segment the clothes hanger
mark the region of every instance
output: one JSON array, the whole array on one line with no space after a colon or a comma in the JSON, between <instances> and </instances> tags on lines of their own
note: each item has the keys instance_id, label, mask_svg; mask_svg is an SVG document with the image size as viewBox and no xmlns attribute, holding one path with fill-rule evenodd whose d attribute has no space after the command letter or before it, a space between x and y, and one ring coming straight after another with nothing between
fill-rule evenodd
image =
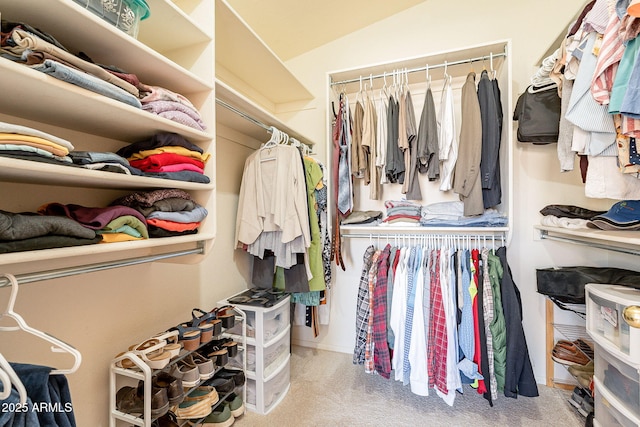
<instances>
[{"instance_id":1,"label":"clothes hanger","mask_svg":"<svg viewBox=\"0 0 640 427\"><path fill-rule=\"evenodd\" d=\"M27 392L25 387L18 376L4 356L0 352L0 371L8 378L8 382L6 384L3 377L3 392L0 396L0 400L4 400L9 396L3 397L6 392L11 393L12 384L18 392L21 405L25 405L27 401Z\"/></svg>"},{"instance_id":2,"label":"clothes hanger","mask_svg":"<svg viewBox=\"0 0 640 427\"><path fill-rule=\"evenodd\" d=\"M12 387L12 383L11 379L8 374L4 369L0 367L0 383L2 386L2 390L0 393L0 401L7 399L11 395Z\"/></svg>"},{"instance_id":3,"label":"clothes hanger","mask_svg":"<svg viewBox=\"0 0 640 427\"><path fill-rule=\"evenodd\" d=\"M69 369L62 369L52 370L50 374L70 374L76 372L80 365L82 360L81 354L77 349L50 335L45 332L39 330L28 326L24 319L14 311L14 305L16 300L18 289L18 283L14 275L4 273L0 277L6 277L11 284L12 288L8 306L4 312L0 315L0 319L5 318L10 318L16 321L18 326L9 327L5 326L0 327L0 331L15 331L22 330L43 339L52 344L51 352L68 353L74 357L74 365Z\"/></svg>"},{"instance_id":4,"label":"clothes hanger","mask_svg":"<svg viewBox=\"0 0 640 427\"><path fill-rule=\"evenodd\" d=\"M431 88L431 77L429 73L429 66L427 63L425 69L426 70L426 74L427 90Z\"/></svg>"},{"instance_id":5,"label":"clothes hanger","mask_svg":"<svg viewBox=\"0 0 640 427\"><path fill-rule=\"evenodd\" d=\"M271 132L271 136L269 140L263 145L262 149L271 148L277 145L280 138L280 132L276 127L272 126L270 126L269 131Z\"/></svg>"}]
</instances>

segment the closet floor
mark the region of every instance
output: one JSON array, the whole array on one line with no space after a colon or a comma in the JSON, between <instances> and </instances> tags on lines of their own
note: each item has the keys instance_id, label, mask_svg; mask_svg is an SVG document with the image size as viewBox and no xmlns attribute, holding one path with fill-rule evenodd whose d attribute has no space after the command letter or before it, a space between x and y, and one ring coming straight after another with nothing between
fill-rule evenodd
<instances>
[{"instance_id":1,"label":"closet floor","mask_svg":"<svg viewBox=\"0 0 640 427\"><path fill-rule=\"evenodd\" d=\"M465 385L464 395L457 394L453 407L449 407L432 390L427 398L412 394L409 388L396 381L365 373L363 366L352 365L352 355L348 354L293 346L291 358L291 388L284 400L268 416L249 412L236 420L236 426L369 426L373 425L446 427L457 426L491 426L528 427L533 425L544 426L583 427L586 420L567 402L569 395L566 391L539 385L540 397L530 398L520 396L516 399L499 396L492 409L485 399Z\"/></svg>"}]
</instances>

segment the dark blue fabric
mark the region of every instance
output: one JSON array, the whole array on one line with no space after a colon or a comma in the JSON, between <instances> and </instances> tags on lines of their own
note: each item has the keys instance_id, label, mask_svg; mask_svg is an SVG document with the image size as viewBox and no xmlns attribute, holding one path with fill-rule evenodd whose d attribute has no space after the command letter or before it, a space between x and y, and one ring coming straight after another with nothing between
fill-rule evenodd
<instances>
[{"instance_id":1,"label":"dark blue fabric","mask_svg":"<svg viewBox=\"0 0 640 427\"><path fill-rule=\"evenodd\" d=\"M32 403L30 399L28 399L24 406L20 405L19 394L15 389L12 389L10 396L4 400L0 400L0 427L40 427L41 425L38 420L36 413L32 411ZM0 383L0 390L2 389L2 385Z\"/></svg>"},{"instance_id":2,"label":"dark blue fabric","mask_svg":"<svg viewBox=\"0 0 640 427\"><path fill-rule=\"evenodd\" d=\"M41 426L54 427L52 426L67 427L76 427L71 400L71 397L66 378L62 375L51 375L52 368L44 366L29 364L11 363L11 365L25 387L28 395L34 405L33 409Z\"/></svg>"}]
</instances>

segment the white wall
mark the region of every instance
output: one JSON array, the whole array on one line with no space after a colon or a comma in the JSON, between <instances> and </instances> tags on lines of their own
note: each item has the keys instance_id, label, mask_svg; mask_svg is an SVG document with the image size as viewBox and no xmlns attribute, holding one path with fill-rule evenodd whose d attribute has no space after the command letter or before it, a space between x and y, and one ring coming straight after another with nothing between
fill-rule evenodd
<instances>
[{"instance_id":1,"label":"white wall","mask_svg":"<svg viewBox=\"0 0 640 427\"><path fill-rule=\"evenodd\" d=\"M291 121L305 127L315 139L327 141L325 118L326 72L386 62L503 39L512 39L514 106L518 94L524 90L543 55L583 6L584 0L557 2L552 0L530 1L489 0L484 2L466 1L450 2L428 1L320 48L288 61L287 65L316 96L317 108L288 117ZM594 209L607 209L614 201L586 199L578 171L560 174L555 145L540 146L524 145L514 141L514 232L508 256L514 278L522 294L525 331L536 377L539 383L545 383L545 300L536 292L535 269L555 265L604 265L612 262L623 268L633 261L629 258L619 257L611 258L609 253L559 243L534 241L533 225L539 222L539 210L549 204L573 204ZM347 243L353 246L346 250L347 272L337 271L330 326L322 328L321 335L315 340L303 326L295 329L295 340L306 345L348 352L352 351L354 342L355 305L363 252L366 243ZM505 110L505 126L511 125L511 112Z\"/></svg>"}]
</instances>

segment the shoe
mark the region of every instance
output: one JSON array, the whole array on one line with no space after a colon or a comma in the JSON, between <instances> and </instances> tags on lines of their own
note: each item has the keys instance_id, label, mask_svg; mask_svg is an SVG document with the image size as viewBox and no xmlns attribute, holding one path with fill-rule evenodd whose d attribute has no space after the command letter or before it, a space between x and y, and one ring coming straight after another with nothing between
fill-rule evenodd
<instances>
[{"instance_id":1,"label":"shoe","mask_svg":"<svg viewBox=\"0 0 640 427\"><path fill-rule=\"evenodd\" d=\"M197 367L199 374L200 380L205 380L209 379L214 376L215 370L214 363L211 359L207 358L196 352L188 355L182 362L186 365L190 367Z\"/></svg>"},{"instance_id":2,"label":"shoe","mask_svg":"<svg viewBox=\"0 0 640 427\"><path fill-rule=\"evenodd\" d=\"M170 411L168 413L163 416L153 421L154 422L150 425L153 427L180 427L180 426L177 421L177 419L174 413Z\"/></svg>"},{"instance_id":3,"label":"shoe","mask_svg":"<svg viewBox=\"0 0 640 427\"><path fill-rule=\"evenodd\" d=\"M228 378L233 378L235 387L242 386L245 382L245 374L242 369L222 368L216 374L217 377Z\"/></svg>"},{"instance_id":4,"label":"shoe","mask_svg":"<svg viewBox=\"0 0 640 427\"><path fill-rule=\"evenodd\" d=\"M234 418L241 417L244 413L245 407L241 396L235 393L231 393L224 401L224 405L229 407L230 411Z\"/></svg>"},{"instance_id":5,"label":"shoe","mask_svg":"<svg viewBox=\"0 0 640 427\"><path fill-rule=\"evenodd\" d=\"M157 335L151 338L153 338L166 341L165 349L163 350L169 352L171 358L177 357L182 349L182 345L179 341L179 332L176 330L171 330Z\"/></svg>"},{"instance_id":6,"label":"shoe","mask_svg":"<svg viewBox=\"0 0 640 427\"><path fill-rule=\"evenodd\" d=\"M578 409L581 405L584 398L587 394L585 390L580 387L575 387L569 400L569 403Z\"/></svg>"},{"instance_id":7,"label":"shoe","mask_svg":"<svg viewBox=\"0 0 640 427\"><path fill-rule=\"evenodd\" d=\"M177 405L183 401L185 395L182 380L181 378L177 378L165 372L161 372L153 377L153 386L160 388L166 388L167 392L168 399L171 406Z\"/></svg>"},{"instance_id":8,"label":"shoe","mask_svg":"<svg viewBox=\"0 0 640 427\"><path fill-rule=\"evenodd\" d=\"M219 394L225 394L233 391L235 387L235 383L233 378L225 378L216 376L207 383L215 388Z\"/></svg>"},{"instance_id":9,"label":"shoe","mask_svg":"<svg viewBox=\"0 0 640 427\"><path fill-rule=\"evenodd\" d=\"M593 375L594 371L594 364L593 360L591 360L585 365L572 365L567 367L568 371L573 375L576 376L579 374L589 374Z\"/></svg>"},{"instance_id":10,"label":"shoe","mask_svg":"<svg viewBox=\"0 0 640 427\"><path fill-rule=\"evenodd\" d=\"M194 308L192 311L192 326L198 327L199 326L209 324L213 326L212 336L219 336L222 331L222 324L221 320L216 318L215 314L207 312L198 308Z\"/></svg>"},{"instance_id":11,"label":"shoe","mask_svg":"<svg viewBox=\"0 0 640 427\"><path fill-rule=\"evenodd\" d=\"M593 400L592 396L586 395L583 399L581 404L578 410L584 417L587 417L590 413L594 411Z\"/></svg>"},{"instance_id":12,"label":"shoe","mask_svg":"<svg viewBox=\"0 0 640 427\"><path fill-rule=\"evenodd\" d=\"M185 397L185 401L200 401L204 400L208 401L210 407L214 405L219 401L219 396L215 387L209 386L200 386L188 392L190 393Z\"/></svg>"},{"instance_id":13,"label":"shoe","mask_svg":"<svg viewBox=\"0 0 640 427\"><path fill-rule=\"evenodd\" d=\"M229 427L234 423L235 419L230 410L229 405L220 405L210 413L202 422L201 427Z\"/></svg>"},{"instance_id":14,"label":"shoe","mask_svg":"<svg viewBox=\"0 0 640 427\"><path fill-rule=\"evenodd\" d=\"M217 319L221 320L223 328L228 329L232 328L235 324L235 315L233 312L233 306L224 306L219 308L215 308L211 311Z\"/></svg>"},{"instance_id":15,"label":"shoe","mask_svg":"<svg viewBox=\"0 0 640 427\"><path fill-rule=\"evenodd\" d=\"M189 351L193 351L197 349L200 345L201 330L197 327L191 326L187 323L176 326L170 330L178 330L178 339L182 344L185 350Z\"/></svg>"},{"instance_id":16,"label":"shoe","mask_svg":"<svg viewBox=\"0 0 640 427\"><path fill-rule=\"evenodd\" d=\"M561 340L557 342L552 351L552 359L557 362L564 365L587 365L590 361L590 359L572 343L565 340Z\"/></svg>"},{"instance_id":17,"label":"shoe","mask_svg":"<svg viewBox=\"0 0 640 427\"><path fill-rule=\"evenodd\" d=\"M199 351L200 354L205 357L211 359L216 366L223 366L227 364L229 358L228 353L228 349L225 347L212 345L213 342L211 342L202 347Z\"/></svg>"},{"instance_id":18,"label":"shoe","mask_svg":"<svg viewBox=\"0 0 640 427\"><path fill-rule=\"evenodd\" d=\"M172 355L164 349L167 343L165 340L161 340L154 338L145 341L137 345L132 345L128 349L139 357L152 369L162 369L168 365Z\"/></svg>"},{"instance_id":19,"label":"shoe","mask_svg":"<svg viewBox=\"0 0 640 427\"><path fill-rule=\"evenodd\" d=\"M200 380L200 376L198 368L195 366L191 366L178 362L171 367L169 374L177 378L181 379L183 387L187 388L195 386Z\"/></svg>"},{"instance_id":20,"label":"shoe","mask_svg":"<svg viewBox=\"0 0 640 427\"><path fill-rule=\"evenodd\" d=\"M201 331L200 340L200 344L204 344L208 342L213 338L214 330L214 325L210 323L204 323L197 326L200 330Z\"/></svg>"},{"instance_id":21,"label":"shoe","mask_svg":"<svg viewBox=\"0 0 640 427\"><path fill-rule=\"evenodd\" d=\"M584 340L580 338L572 342L590 359L593 360L594 358L594 350L591 344Z\"/></svg>"},{"instance_id":22,"label":"shoe","mask_svg":"<svg viewBox=\"0 0 640 427\"><path fill-rule=\"evenodd\" d=\"M144 384L141 380L137 387L124 386L116 394L116 409L122 412L130 414L138 414L142 415L144 412ZM169 409L169 402L166 388L160 388L152 387L151 396L151 415L155 418L165 415Z\"/></svg>"},{"instance_id":23,"label":"shoe","mask_svg":"<svg viewBox=\"0 0 640 427\"><path fill-rule=\"evenodd\" d=\"M198 419L203 418L207 416L211 413L211 406L208 399L196 400L187 400L186 399L179 406L174 409L175 414L177 419Z\"/></svg>"}]
</instances>

